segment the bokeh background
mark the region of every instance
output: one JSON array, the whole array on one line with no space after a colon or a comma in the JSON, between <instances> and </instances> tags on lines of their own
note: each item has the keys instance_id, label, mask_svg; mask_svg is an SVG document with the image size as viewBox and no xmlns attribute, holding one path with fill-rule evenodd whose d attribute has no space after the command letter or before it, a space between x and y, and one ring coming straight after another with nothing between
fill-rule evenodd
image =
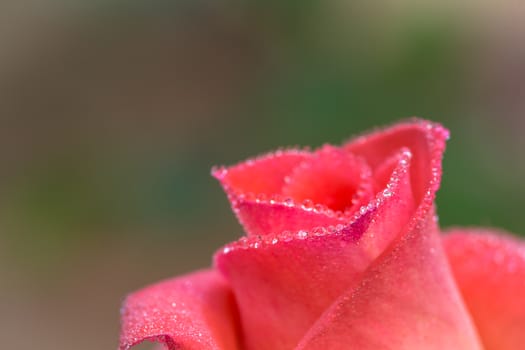
<instances>
[{"instance_id":1,"label":"bokeh background","mask_svg":"<svg viewBox=\"0 0 525 350\"><path fill-rule=\"evenodd\" d=\"M116 349L120 303L125 293L159 279L209 265L213 251L242 233L218 184L208 175L212 165L231 163L280 146L336 144L364 130L415 115L442 122L453 132L444 163L444 178L438 201L441 225L472 225L495 226L525 235L525 39L525 7L523 1L378 1L358 2L346 0L260 1L159 0L53 1L1 1L0 6L0 345L3 349Z\"/></svg>"}]
</instances>

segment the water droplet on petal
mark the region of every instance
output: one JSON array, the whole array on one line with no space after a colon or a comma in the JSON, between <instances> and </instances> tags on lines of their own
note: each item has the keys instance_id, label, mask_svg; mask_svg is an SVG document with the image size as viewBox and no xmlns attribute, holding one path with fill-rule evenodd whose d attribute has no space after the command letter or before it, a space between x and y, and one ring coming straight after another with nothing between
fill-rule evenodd
<instances>
[{"instance_id":1,"label":"water droplet on petal","mask_svg":"<svg viewBox=\"0 0 525 350\"><path fill-rule=\"evenodd\" d=\"M320 204L315 204L314 207L314 211L317 212L322 213L324 210L324 206Z\"/></svg>"},{"instance_id":2,"label":"water droplet on petal","mask_svg":"<svg viewBox=\"0 0 525 350\"><path fill-rule=\"evenodd\" d=\"M324 232L323 228L321 227L316 227L312 229L312 233L316 236L322 235Z\"/></svg>"},{"instance_id":3,"label":"water droplet on petal","mask_svg":"<svg viewBox=\"0 0 525 350\"><path fill-rule=\"evenodd\" d=\"M303 230L300 230L297 234L298 237L301 238L306 238L308 236L308 232Z\"/></svg>"},{"instance_id":4,"label":"water droplet on petal","mask_svg":"<svg viewBox=\"0 0 525 350\"><path fill-rule=\"evenodd\" d=\"M294 206L294 202L292 198L287 198L283 200L283 204L290 207Z\"/></svg>"},{"instance_id":5,"label":"water droplet on petal","mask_svg":"<svg viewBox=\"0 0 525 350\"><path fill-rule=\"evenodd\" d=\"M246 237L242 237L238 242L243 246L246 246L248 242L247 238Z\"/></svg>"},{"instance_id":6,"label":"water droplet on petal","mask_svg":"<svg viewBox=\"0 0 525 350\"><path fill-rule=\"evenodd\" d=\"M289 242L293 240L293 238L290 233L291 232L285 231L286 233L283 232L283 236L282 236L281 240L285 242Z\"/></svg>"},{"instance_id":7,"label":"water droplet on petal","mask_svg":"<svg viewBox=\"0 0 525 350\"><path fill-rule=\"evenodd\" d=\"M283 196L279 195L280 194L276 194L272 196L273 200L277 203L279 203L283 202Z\"/></svg>"},{"instance_id":8,"label":"water droplet on petal","mask_svg":"<svg viewBox=\"0 0 525 350\"><path fill-rule=\"evenodd\" d=\"M263 193L256 195L255 202L258 203L264 203L266 201L267 197L264 193Z\"/></svg>"},{"instance_id":9,"label":"water droplet on petal","mask_svg":"<svg viewBox=\"0 0 525 350\"><path fill-rule=\"evenodd\" d=\"M302 207L304 210L311 211L313 209L314 205L312 201L308 199L307 199L302 202Z\"/></svg>"}]
</instances>

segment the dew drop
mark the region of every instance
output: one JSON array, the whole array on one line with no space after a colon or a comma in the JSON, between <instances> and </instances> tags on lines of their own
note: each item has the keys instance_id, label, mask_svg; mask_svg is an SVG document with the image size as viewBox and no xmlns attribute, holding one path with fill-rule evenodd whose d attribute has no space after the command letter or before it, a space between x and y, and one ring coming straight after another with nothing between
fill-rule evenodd
<instances>
[{"instance_id":1,"label":"dew drop","mask_svg":"<svg viewBox=\"0 0 525 350\"><path fill-rule=\"evenodd\" d=\"M320 227L316 227L312 229L312 233L316 236L322 235L323 233L323 228Z\"/></svg>"},{"instance_id":2,"label":"dew drop","mask_svg":"<svg viewBox=\"0 0 525 350\"><path fill-rule=\"evenodd\" d=\"M314 210L315 212L319 212L320 213L324 211L324 209L323 205L319 204L315 204L314 206Z\"/></svg>"},{"instance_id":3,"label":"dew drop","mask_svg":"<svg viewBox=\"0 0 525 350\"><path fill-rule=\"evenodd\" d=\"M276 203L282 203L283 201L283 196L279 195L280 194L276 194L272 196L272 198L275 202Z\"/></svg>"},{"instance_id":4,"label":"dew drop","mask_svg":"<svg viewBox=\"0 0 525 350\"><path fill-rule=\"evenodd\" d=\"M262 203L266 201L267 197L264 193L263 193L256 195L255 202L258 203Z\"/></svg>"},{"instance_id":5,"label":"dew drop","mask_svg":"<svg viewBox=\"0 0 525 350\"><path fill-rule=\"evenodd\" d=\"M294 202L292 198L287 198L283 200L283 204L289 207L290 207L294 206Z\"/></svg>"},{"instance_id":6,"label":"dew drop","mask_svg":"<svg viewBox=\"0 0 525 350\"><path fill-rule=\"evenodd\" d=\"M326 207L323 211L324 214L329 217L334 217L335 215L334 211L329 209L326 209Z\"/></svg>"},{"instance_id":7,"label":"dew drop","mask_svg":"<svg viewBox=\"0 0 525 350\"><path fill-rule=\"evenodd\" d=\"M292 241L293 238L292 237L289 232L285 235L283 235L282 239L284 242L288 242Z\"/></svg>"},{"instance_id":8,"label":"dew drop","mask_svg":"<svg viewBox=\"0 0 525 350\"><path fill-rule=\"evenodd\" d=\"M311 200L307 199L303 201L302 206L303 209L309 211L313 210L314 206L313 202Z\"/></svg>"},{"instance_id":9,"label":"dew drop","mask_svg":"<svg viewBox=\"0 0 525 350\"><path fill-rule=\"evenodd\" d=\"M213 175L214 174L215 174L219 177L221 177L221 178L226 176L227 172L226 168L222 166L213 166L211 171Z\"/></svg>"},{"instance_id":10,"label":"dew drop","mask_svg":"<svg viewBox=\"0 0 525 350\"><path fill-rule=\"evenodd\" d=\"M248 242L247 238L246 237L243 237L238 241L242 246L246 246Z\"/></svg>"},{"instance_id":11,"label":"dew drop","mask_svg":"<svg viewBox=\"0 0 525 350\"><path fill-rule=\"evenodd\" d=\"M298 231L297 236L300 238L306 238L308 236L308 232L303 230L299 230L301 231Z\"/></svg>"}]
</instances>

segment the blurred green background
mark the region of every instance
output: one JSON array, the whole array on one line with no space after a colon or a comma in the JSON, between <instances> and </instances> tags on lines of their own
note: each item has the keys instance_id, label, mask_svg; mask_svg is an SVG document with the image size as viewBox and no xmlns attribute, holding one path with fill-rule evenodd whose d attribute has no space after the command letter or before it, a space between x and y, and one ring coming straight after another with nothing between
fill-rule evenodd
<instances>
[{"instance_id":1,"label":"blurred green background","mask_svg":"<svg viewBox=\"0 0 525 350\"><path fill-rule=\"evenodd\" d=\"M120 301L126 293L156 280L209 265L213 251L242 233L218 184L208 175L212 164L229 164L280 146L337 144L357 133L415 115L444 123L453 132L445 158L443 186L437 197L441 224L494 226L525 235L525 159L525 14L523 2L497 1L311 1L138 1L33 1L0 3L0 249L0 338L4 349L116 349Z\"/></svg>"}]
</instances>

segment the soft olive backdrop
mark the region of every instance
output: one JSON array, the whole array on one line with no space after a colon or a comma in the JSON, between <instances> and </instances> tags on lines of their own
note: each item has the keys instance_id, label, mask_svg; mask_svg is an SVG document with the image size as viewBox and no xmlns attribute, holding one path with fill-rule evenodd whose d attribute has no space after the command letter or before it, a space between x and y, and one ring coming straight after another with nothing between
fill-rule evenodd
<instances>
[{"instance_id":1,"label":"soft olive backdrop","mask_svg":"<svg viewBox=\"0 0 525 350\"><path fill-rule=\"evenodd\" d=\"M209 175L211 165L232 163L279 146L337 144L356 133L414 115L442 122L453 131L445 158L443 187L437 196L441 225L490 225L525 234L525 136L525 9L522 2L498 1L343 1L145 1L9 1L0 3L0 314L1 347L7 349L111 349L117 347L119 302L127 292L153 281L209 265L213 251L242 233L219 186Z\"/></svg>"}]
</instances>

